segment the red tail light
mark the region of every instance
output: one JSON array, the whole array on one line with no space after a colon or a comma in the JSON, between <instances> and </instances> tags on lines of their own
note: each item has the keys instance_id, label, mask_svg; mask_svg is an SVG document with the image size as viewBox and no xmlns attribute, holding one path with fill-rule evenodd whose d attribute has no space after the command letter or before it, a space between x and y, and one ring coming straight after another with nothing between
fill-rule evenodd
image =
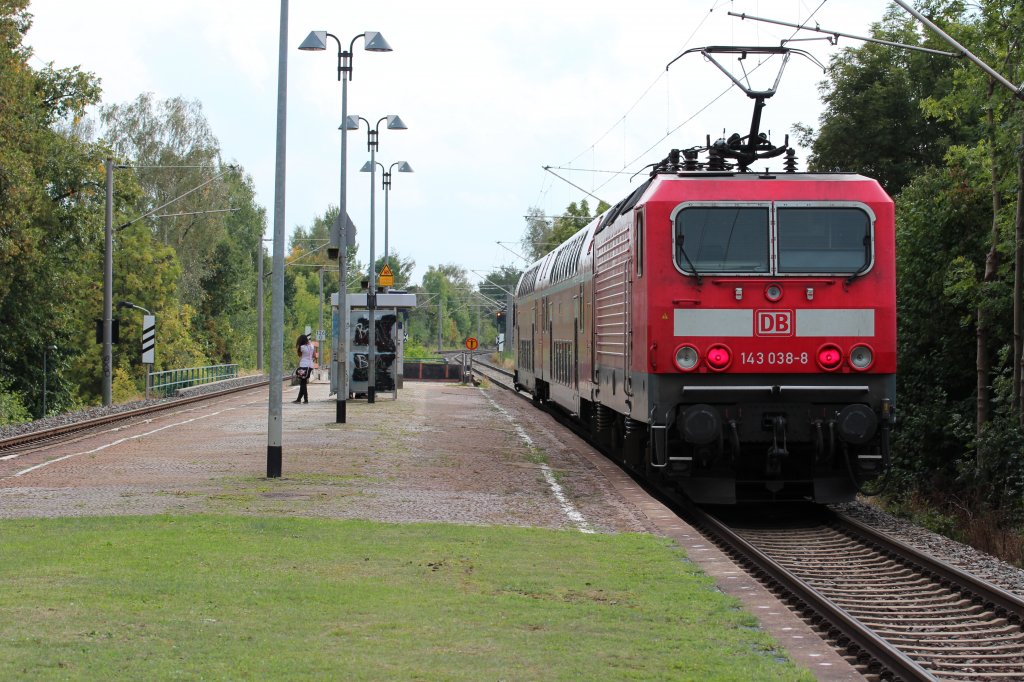
<instances>
[{"instance_id":1,"label":"red tail light","mask_svg":"<svg viewBox=\"0 0 1024 682\"><path fill-rule=\"evenodd\" d=\"M720 345L714 345L709 348L705 356L708 366L713 370L720 371L725 369L730 365L732 357L731 352L726 346Z\"/></svg>"},{"instance_id":2,"label":"red tail light","mask_svg":"<svg viewBox=\"0 0 1024 682\"><path fill-rule=\"evenodd\" d=\"M817 361L820 367L828 371L836 370L842 362L842 354L838 347L830 344L821 347L818 351L817 356Z\"/></svg>"}]
</instances>

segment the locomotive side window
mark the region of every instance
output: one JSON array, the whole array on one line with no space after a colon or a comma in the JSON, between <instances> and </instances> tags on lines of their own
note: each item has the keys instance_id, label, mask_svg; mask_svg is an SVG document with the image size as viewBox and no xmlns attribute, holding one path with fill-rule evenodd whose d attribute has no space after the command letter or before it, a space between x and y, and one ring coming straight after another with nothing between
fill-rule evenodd
<instances>
[{"instance_id":1,"label":"locomotive side window","mask_svg":"<svg viewBox=\"0 0 1024 682\"><path fill-rule=\"evenodd\" d=\"M677 266L685 272L710 273L765 273L769 271L769 206L686 206L675 215L675 256Z\"/></svg>"},{"instance_id":2,"label":"locomotive side window","mask_svg":"<svg viewBox=\"0 0 1024 682\"><path fill-rule=\"evenodd\" d=\"M778 273L847 273L863 271L870 262L871 254L871 222L867 213L859 208L834 206L826 207L781 207L777 208Z\"/></svg>"},{"instance_id":3,"label":"locomotive side window","mask_svg":"<svg viewBox=\"0 0 1024 682\"><path fill-rule=\"evenodd\" d=\"M642 212L637 211L635 222L635 236L634 240L635 248L635 262L636 274L638 278L643 277L644 243L644 221Z\"/></svg>"}]
</instances>

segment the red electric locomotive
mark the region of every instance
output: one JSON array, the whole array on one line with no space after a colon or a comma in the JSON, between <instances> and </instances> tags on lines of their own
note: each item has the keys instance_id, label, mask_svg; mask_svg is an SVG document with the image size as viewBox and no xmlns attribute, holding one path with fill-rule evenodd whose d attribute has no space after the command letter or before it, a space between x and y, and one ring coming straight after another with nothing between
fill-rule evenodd
<instances>
[{"instance_id":1,"label":"red electric locomotive","mask_svg":"<svg viewBox=\"0 0 1024 682\"><path fill-rule=\"evenodd\" d=\"M890 456L889 433L894 421L896 354L894 204L876 181L859 175L799 173L789 146L774 147L756 129L763 98L758 100L750 135L723 140L698 150L676 151L654 168L644 185L526 270L517 287L513 310L517 387L578 417L597 440L635 470L672 480L696 502L717 503L775 500L845 501L884 470ZM755 160L785 154L784 172L758 174L748 169Z\"/></svg>"}]
</instances>

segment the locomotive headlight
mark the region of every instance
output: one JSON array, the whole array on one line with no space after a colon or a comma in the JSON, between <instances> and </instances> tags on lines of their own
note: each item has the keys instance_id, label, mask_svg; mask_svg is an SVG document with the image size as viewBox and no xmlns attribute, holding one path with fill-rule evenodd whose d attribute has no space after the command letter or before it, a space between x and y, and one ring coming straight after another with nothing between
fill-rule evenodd
<instances>
[{"instance_id":1,"label":"locomotive headlight","mask_svg":"<svg viewBox=\"0 0 1024 682\"><path fill-rule=\"evenodd\" d=\"M782 287L778 284L773 283L766 286L764 292L766 299L772 302L777 302L782 298L783 292Z\"/></svg>"},{"instance_id":2,"label":"locomotive headlight","mask_svg":"<svg viewBox=\"0 0 1024 682\"><path fill-rule=\"evenodd\" d=\"M832 344L826 344L819 349L817 353L817 361L820 367L827 371L832 371L836 369L840 366L842 359L842 354L838 347Z\"/></svg>"},{"instance_id":3,"label":"locomotive headlight","mask_svg":"<svg viewBox=\"0 0 1024 682\"><path fill-rule=\"evenodd\" d=\"M718 371L724 370L730 365L732 357L731 352L726 346L718 344L710 347L707 352L706 357L708 365L711 369Z\"/></svg>"},{"instance_id":4,"label":"locomotive headlight","mask_svg":"<svg viewBox=\"0 0 1024 682\"><path fill-rule=\"evenodd\" d=\"M856 370L866 370L873 364L873 352L869 347L862 345L858 345L851 350L849 358L850 363Z\"/></svg>"},{"instance_id":5,"label":"locomotive headlight","mask_svg":"<svg viewBox=\"0 0 1024 682\"><path fill-rule=\"evenodd\" d=\"M675 361L678 368L683 371L689 371L695 368L699 360L699 355L696 349L691 346L681 346L676 352Z\"/></svg>"}]
</instances>

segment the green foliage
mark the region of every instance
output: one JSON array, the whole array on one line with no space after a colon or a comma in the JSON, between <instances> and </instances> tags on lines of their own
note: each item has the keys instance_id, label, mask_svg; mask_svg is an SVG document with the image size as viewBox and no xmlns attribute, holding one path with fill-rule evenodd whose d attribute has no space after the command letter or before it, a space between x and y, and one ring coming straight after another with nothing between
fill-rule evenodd
<instances>
[{"instance_id":1,"label":"green foliage","mask_svg":"<svg viewBox=\"0 0 1024 682\"><path fill-rule=\"evenodd\" d=\"M895 437L898 472L914 485L899 488L908 493L918 486L927 488L948 485L956 479L956 462L962 457L966 443L962 428L973 423L973 407L975 339L971 301L976 297L978 285L974 264L984 255L985 208L989 199L983 188L972 188L970 167L951 165L922 172L906 187L897 202L898 403L900 407L900 424Z\"/></svg>"},{"instance_id":2,"label":"green foliage","mask_svg":"<svg viewBox=\"0 0 1024 682\"><path fill-rule=\"evenodd\" d=\"M965 112L964 120L957 122L930 116L922 105L929 97L950 91L954 73L961 65L959 61L871 43L853 48L847 48L832 59L827 70L827 80L818 85L825 108L808 166L813 171L854 171L876 178L890 194L896 194L923 169L940 163L947 148L957 141L973 139L971 133L979 118L978 112ZM872 37L912 45L948 50L948 46L932 34L919 32L916 20L896 6L890 6L881 22L872 26ZM943 3L948 6L937 12L939 21L958 16L959 3ZM810 136L808 127L803 125L795 128L799 138L805 142Z\"/></svg>"},{"instance_id":3,"label":"green foliage","mask_svg":"<svg viewBox=\"0 0 1024 682\"><path fill-rule=\"evenodd\" d=\"M32 420L28 409L24 404L19 394L9 390L9 383L0 376L0 426L4 425L20 423Z\"/></svg>"},{"instance_id":4,"label":"green foliage","mask_svg":"<svg viewBox=\"0 0 1024 682\"><path fill-rule=\"evenodd\" d=\"M436 357L436 352L426 347L419 341L410 338L404 345L404 355L405 359L409 360L425 358Z\"/></svg>"},{"instance_id":5,"label":"green foliage","mask_svg":"<svg viewBox=\"0 0 1024 682\"><path fill-rule=\"evenodd\" d=\"M582 200L579 204L572 202L568 205L562 215L551 219L546 218L540 208L532 207L527 211L527 227L521 240L522 247L526 256L534 262L558 246L584 227L595 217L590 214L590 210L587 200ZM601 202L595 215L599 215L610 207Z\"/></svg>"},{"instance_id":6,"label":"green foliage","mask_svg":"<svg viewBox=\"0 0 1024 682\"><path fill-rule=\"evenodd\" d=\"M75 348L74 338L83 322L75 317L75 290L81 265L97 242L102 192L98 192L100 147L81 138L75 122L99 96L98 80L76 68L56 70L50 64L37 71L30 67L31 50L21 42L32 21L22 0L0 2L0 140L0 375L9 380L9 390L21 396L30 414L41 412L41 349L52 344L64 349ZM50 377L49 405L59 410L74 402L74 388L66 383L61 365Z\"/></svg>"},{"instance_id":7,"label":"green foliage","mask_svg":"<svg viewBox=\"0 0 1024 682\"><path fill-rule=\"evenodd\" d=\"M115 403L122 403L136 401L143 398L144 394L140 392L137 379L133 377L129 369L123 367L119 367L113 370L112 381L112 398Z\"/></svg>"},{"instance_id":8,"label":"green foliage","mask_svg":"<svg viewBox=\"0 0 1024 682\"><path fill-rule=\"evenodd\" d=\"M485 278L478 286L480 293L493 300L504 303L510 295L514 292L523 271L513 266L504 265L488 272Z\"/></svg>"},{"instance_id":9,"label":"green foliage","mask_svg":"<svg viewBox=\"0 0 1024 682\"><path fill-rule=\"evenodd\" d=\"M876 177L897 197L898 396L900 423L895 435L894 497L901 502L929 500L951 519L966 510L997 510L1007 518L1024 519L1020 504L1024 471L1019 413L1012 408L1013 270L1021 107L973 64L872 45L846 50L829 65L829 80L821 86L826 106L810 167L817 170L845 169ZM969 9L956 1L936 0L925 7L926 13L991 64L1018 81L1021 45L1017 35L1024 12L1017 2L987 1ZM874 34L900 42L949 49L893 7ZM991 359L979 370L990 380L991 420L978 430L977 357ZM809 141L814 132L802 125L796 129L802 141Z\"/></svg>"}]
</instances>

